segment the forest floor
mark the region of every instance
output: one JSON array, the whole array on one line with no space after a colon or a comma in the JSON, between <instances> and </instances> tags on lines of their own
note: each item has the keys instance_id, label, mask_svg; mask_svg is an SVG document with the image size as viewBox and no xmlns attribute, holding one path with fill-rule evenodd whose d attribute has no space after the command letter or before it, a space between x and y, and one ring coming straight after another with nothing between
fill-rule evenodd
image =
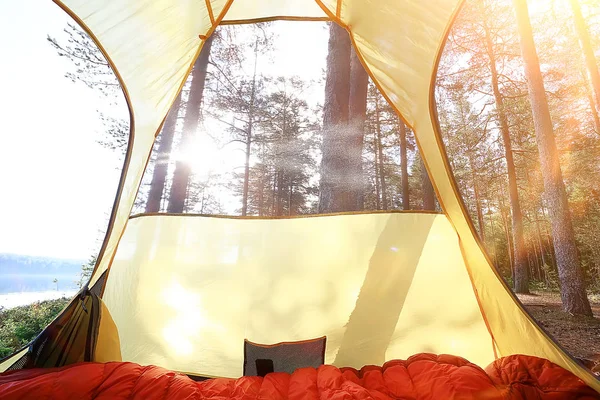
<instances>
[{"instance_id":1,"label":"forest floor","mask_svg":"<svg viewBox=\"0 0 600 400\"><path fill-rule=\"evenodd\" d=\"M589 296L593 312L595 318L580 316L573 316L563 311L559 292L532 292L532 295L517 295L525 307L544 329L554 337L558 343L572 355L580 359L598 375L600 371L600 298L596 296Z\"/></svg>"}]
</instances>

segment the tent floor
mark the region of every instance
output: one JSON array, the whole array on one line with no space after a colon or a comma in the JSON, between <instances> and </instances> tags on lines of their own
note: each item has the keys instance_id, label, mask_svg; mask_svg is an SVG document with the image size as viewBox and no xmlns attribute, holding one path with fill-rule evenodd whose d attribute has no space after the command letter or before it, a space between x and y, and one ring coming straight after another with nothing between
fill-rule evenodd
<instances>
[{"instance_id":1,"label":"tent floor","mask_svg":"<svg viewBox=\"0 0 600 400\"><path fill-rule=\"evenodd\" d=\"M580 360L597 375L600 375L600 341L598 340L600 332L600 301L589 298L595 318L580 316L572 316L563 310L559 292L534 291L531 295L517 295L527 310L556 340L562 346L571 354Z\"/></svg>"}]
</instances>

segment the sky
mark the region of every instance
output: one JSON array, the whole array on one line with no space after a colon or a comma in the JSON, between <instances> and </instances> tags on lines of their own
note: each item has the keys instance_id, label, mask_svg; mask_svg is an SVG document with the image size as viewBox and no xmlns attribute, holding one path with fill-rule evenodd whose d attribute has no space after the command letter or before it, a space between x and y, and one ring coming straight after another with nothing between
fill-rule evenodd
<instances>
[{"instance_id":1,"label":"sky","mask_svg":"<svg viewBox=\"0 0 600 400\"><path fill-rule=\"evenodd\" d=\"M114 198L120 173L121 159L118 154L102 147L96 142L102 136L102 127L96 111L104 103L93 91L64 77L69 67L68 61L60 58L46 40L48 34L59 37L70 18L55 4L46 0L25 0L14 2L0 2L0 47L3 51L0 66L0 113L2 120L0 127L0 178L2 185L0 200L0 252L64 258L86 259L96 251L106 225L106 219Z\"/></svg>"}]
</instances>

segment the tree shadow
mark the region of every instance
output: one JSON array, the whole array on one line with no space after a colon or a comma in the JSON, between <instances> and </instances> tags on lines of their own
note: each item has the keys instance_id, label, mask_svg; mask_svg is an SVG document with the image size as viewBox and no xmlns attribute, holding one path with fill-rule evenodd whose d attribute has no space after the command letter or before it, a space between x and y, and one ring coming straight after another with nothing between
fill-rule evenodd
<instances>
[{"instance_id":1,"label":"tree shadow","mask_svg":"<svg viewBox=\"0 0 600 400\"><path fill-rule=\"evenodd\" d=\"M354 309L346 326L346 330L335 360L334 365L353 365L355 360L360 360L360 364L371 364L380 365L384 363L386 351L389 345L410 288L426 241L435 219L420 218L418 224L406 224L406 218L402 219L390 216L379 238L370 261L369 266Z\"/></svg>"}]
</instances>

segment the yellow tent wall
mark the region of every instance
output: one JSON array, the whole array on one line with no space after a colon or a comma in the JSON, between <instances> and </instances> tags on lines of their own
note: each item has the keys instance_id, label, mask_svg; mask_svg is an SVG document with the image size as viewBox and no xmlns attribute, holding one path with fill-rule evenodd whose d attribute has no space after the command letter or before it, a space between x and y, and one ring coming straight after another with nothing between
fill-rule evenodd
<instances>
[{"instance_id":1,"label":"yellow tent wall","mask_svg":"<svg viewBox=\"0 0 600 400\"><path fill-rule=\"evenodd\" d=\"M377 213L280 219L219 218L184 215L143 215L130 220L113 263L104 298L118 327L124 359L204 375L236 377L242 375L244 339L268 344L327 336L326 362L341 366L381 365L389 359L406 358L418 352L459 354L483 366L494 360L493 344L478 306L463 260L455 232L445 215L417 213Z\"/></svg>"},{"instance_id":2,"label":"yellow tent wall","mask_svg":"<svg viewBox=\"0 0 600 400\"><path fill-rule=\"evenodd\" d=\"M200 223L183 218L175 219L182 227L162 228L169 217L143 217L131 220L129 216L155 137L166 114L186 78L205 38L222 22L240 22L282 18L287 19L331 19L347 29L361 59L375 83L415 133L421 153L446 217L436 217L436 223L443 225L449 251L454 255L459 248L465 269L472 285L471 291L478 303L481 317L487 328L486 337L493 342L498 356L520 353L544 357L575 373L599 391L599 382L569 357L537 327L494 271L479 242L461 200L448 164L438 129L433 93L437 66L448 30L460 7L461 0L402 0L379 2L377 7L369 0L232 0L160 0L149 2L134 0L66 0L56 2L77 20L92 36L108 58L124 89L131 113L131 136L124 170L108 233L91 284L95 283L105 271L109 271L106 297L117 324L121 330L123 306L112 287L118 287L128 257L146 257L143 261L151 264L149 256L141 251L160 250L154 238L138 238L139 225L150 224L150 234L160 236L164 228L178 233ZM142 357L141 353L131 354L128 342L134 339L124 338L122 342L124 357ZM126 244L135 236L140 249L127 250ZM324 219L306 219L320 225L334 217L318 217ZM479 363L490 357L487 349L481 357ZM283 220L277 223L294 225L297 221ZM431 246L429 237L424 239L425 247ZM170 366L170 360L155 360ZM377 216L367 224L376 225ZM346 216L350 220L364 216ZM165 261L176 260L172 254ZM404 355L399 351L388 356Z\"/></svg>"}]
</instances>

